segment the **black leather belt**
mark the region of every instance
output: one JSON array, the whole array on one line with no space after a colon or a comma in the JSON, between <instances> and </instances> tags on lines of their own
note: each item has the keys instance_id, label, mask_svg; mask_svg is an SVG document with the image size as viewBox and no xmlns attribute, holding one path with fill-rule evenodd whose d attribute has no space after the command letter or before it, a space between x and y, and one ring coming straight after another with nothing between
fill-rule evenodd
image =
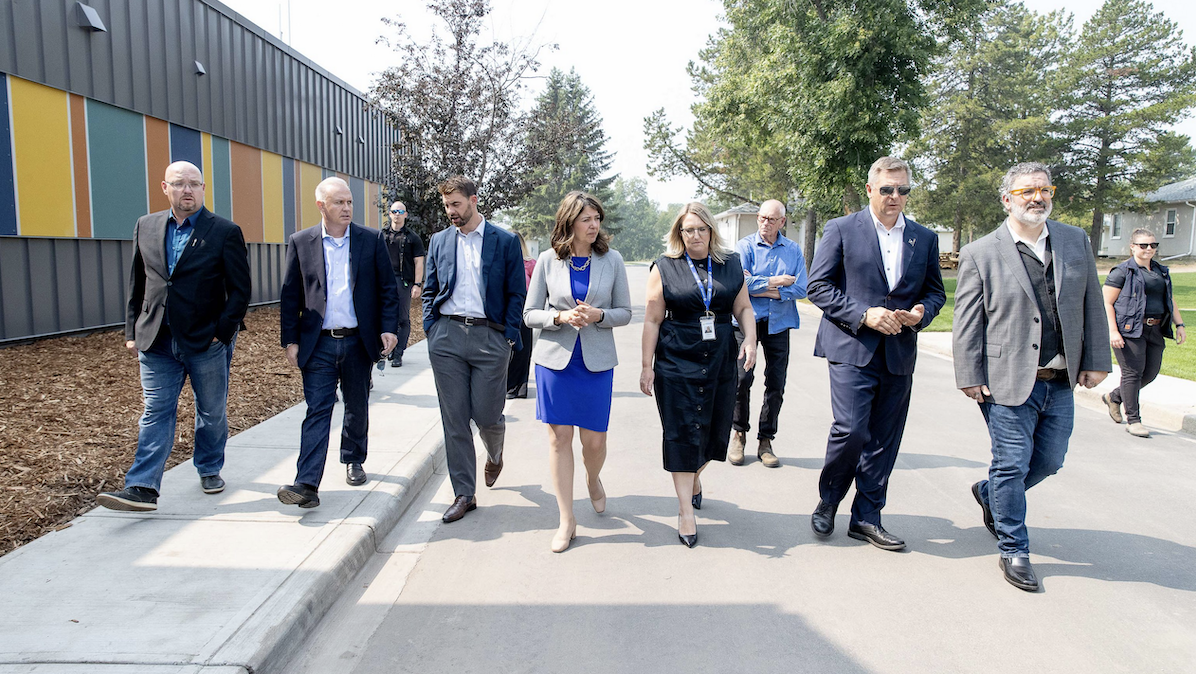
<instances>
[{"instance_id":1,"label":"black leather belt","mask_svg":"<svg viewBox=\"0 0 1196 674\"><path fill-rule=\"evenodd\" d=\"M704 312L675 312L670 310L666 310L665 315L665 320L683 323L697 323L702 317L706 315ZM731 317L730 313L722 314L715 313L715 323L731 323Z\"/></svg>"},{"instance_id":2,"label":"black leather belt","mask_svg":"<svg viewBox=\"0 0 1196 674\"><path fill-rule=\"evenodd\" d=\"M1158 325L1162 323L1162 318L1145 318L1144 322L1146 326L1153 326Z\"/></svg>"},{"instance_id":3,"label":"black leather belt","mask_svg":"<svg viewBox=\"0 0 1196 674\"><path fill-rule=\"evenodd\" d=\"M1038 368L1036 375L1037 380L1042 381L1049 381L1058 378L1066 377L1066 371L1061 369L1047 368Z\"/></svg>"},{"instance_id":4,"label":"black leather belt","mask_svg":"<svg viewBox=\"0 0 1196 674\"><path fill-rule=\"evenodd\" d=\"M505 332L505 325L483 318L455 315L448 315L447 318L457 322L463 323L467 326L471 326L478 325L488 327L500 332Z\"/></svg>"},{"instance_id":5,"label":"black leather belt","mask_svg":"<svg viewBox=\"0 0 1196 674\"><path fill-rule=\"evenodd\" d=\"M334 328L332 329L323 329L320 334L324 336L329 336L335 339L342 339L346 337L353 336L358 334L358 328Z\"/></svg>"}]
</instances>

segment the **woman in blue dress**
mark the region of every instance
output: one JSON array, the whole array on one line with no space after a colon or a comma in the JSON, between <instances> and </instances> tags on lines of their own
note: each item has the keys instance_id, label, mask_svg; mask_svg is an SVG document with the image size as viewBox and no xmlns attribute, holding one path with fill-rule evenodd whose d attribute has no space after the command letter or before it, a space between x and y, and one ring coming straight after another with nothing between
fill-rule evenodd
<instances>
[{"instance_id":1,"label":"woman in blue dress","mask_svg":"<svg viewBox=\"0 0 1196 674\"><path fill-rule=\"evenodd\" d=\"M575 536L576 522L572 509L574 473L573 441L574 427L579 429L588 490L595 512L604 513L606 496L599 474L606 457L606 440L613 386L613 367L618 363L612 329L631 322L630 294L622 256L609 246L607 235L600 228L606 212L597 198L574 190L560 203L550 241L550 249L541 254L533 271L524 311L524 322L539 333L531 358L535 366L537 418L549 425L550 466L560 514L560 524L550 547L555 552L565 551Z\"/></svg>"}]
</instances>

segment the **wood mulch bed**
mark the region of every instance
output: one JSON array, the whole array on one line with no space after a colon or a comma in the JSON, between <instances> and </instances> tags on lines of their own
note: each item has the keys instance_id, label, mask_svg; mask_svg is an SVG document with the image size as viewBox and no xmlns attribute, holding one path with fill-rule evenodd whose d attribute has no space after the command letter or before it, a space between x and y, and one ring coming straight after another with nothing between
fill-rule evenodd
<instances>
[{"instance_id":1,"label":"wood mulch bed","mask_svg":"<svg viewBox=\"0 0 1196 674\"><path fill-rule=\"evenodd\" d=\"M81 337L63 337L0 349L0 557L46 533L67 527L72 519L94 507L96 493L120 488L136 448L138 420L143 410L138 361L124 347L123 331L108 331ZM228 407L230 436L241 432L303 401L300 372L289 366L279 345L279 313L276 305L249 312L245 320L248 330L239 334L232 366ZM190 459L193 447L194 405L189 385L180 398L176 441L167 468ZM424 339L417 301L413 303L411 344Z\"/></svg>"}]
</instances>

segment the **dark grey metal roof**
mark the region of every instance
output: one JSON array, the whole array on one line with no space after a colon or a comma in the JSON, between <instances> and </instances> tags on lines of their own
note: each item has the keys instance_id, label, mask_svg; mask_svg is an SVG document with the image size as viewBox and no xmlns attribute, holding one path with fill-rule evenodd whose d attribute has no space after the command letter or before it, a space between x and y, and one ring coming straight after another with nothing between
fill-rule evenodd
<instances>
[{"instance_id":1,"label":"dark grey metal roof","mask_svg":"<svg viewBox=\"0 0 1196 674\"><path fill-rule=\"evenodd\" d=\"M1144 195L1143 199L1149 203L1162 202L1169 203L1173 202L1196 201L1196 175L1186 180L1166 185L1153 192Z\"/></svg>"}]
</instances>

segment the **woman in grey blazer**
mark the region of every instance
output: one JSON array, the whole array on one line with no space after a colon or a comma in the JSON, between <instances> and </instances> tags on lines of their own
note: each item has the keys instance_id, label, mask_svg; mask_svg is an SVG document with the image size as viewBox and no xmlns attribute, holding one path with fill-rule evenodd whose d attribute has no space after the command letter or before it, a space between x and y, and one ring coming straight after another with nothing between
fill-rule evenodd
<instances>
[{"instance_id":1,"label":"woman in grey blazer","mask_svg":"<svg viewBox=\"0 0 1196 674\"><path fill-rule=\"evenodd\" d=\"M588 194L574 190L559 205L548 251L541 254L532 274L524 310L524 322L539 333L532 355L536 380L537 418L549 425L550 464L560 515L560 525L550 545L554 552L563 552L575 536L576 524L573 511L574 460L572 446L574 427L579 429L590 497L596 512L604 512L606 495L598 475L606 458L606 439L613 388L613 367L618 363L612 329L631 321L630 295L622 255L609 247L607 235L600 230L605 213L599 200Z\"/></svg>"}]
</instances>

